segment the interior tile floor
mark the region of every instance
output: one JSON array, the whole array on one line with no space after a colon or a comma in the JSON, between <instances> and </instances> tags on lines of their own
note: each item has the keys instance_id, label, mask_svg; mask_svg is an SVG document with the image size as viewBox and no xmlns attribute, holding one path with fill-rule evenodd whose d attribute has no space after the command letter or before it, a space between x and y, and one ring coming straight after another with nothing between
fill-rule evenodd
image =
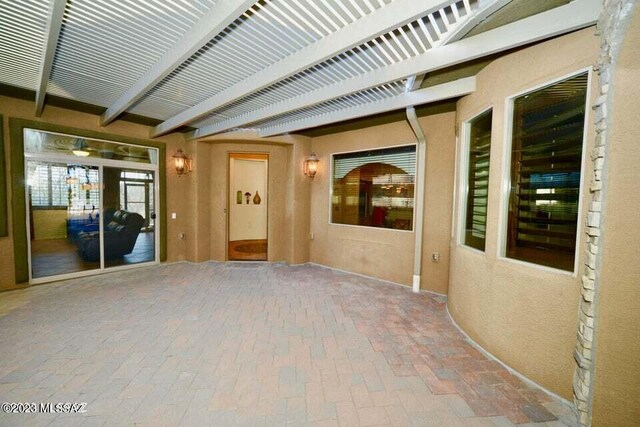
<instances>
[{"instance_id":1,"label":"interior tile floor","mask_svg":"<svg viewBox=\"0 0 640 427\"><path fill-rule=\"evenodd\" d=\"M39 278L100 268L100 262L91 262L83 260L77 252L77 246L66 239L58 239L36 240L31 241L32 259L32 277ZM105 266L109 267L154 261L155 257L155 242L154 231L139 233L132 252L120 258L105 260Z\"/></svg>"},{"instance_id":2,"label":"interior tile floor","mask_svg":"<svg viewBox=\"0 0 640 427\"><path fill-rule=\"evenodd\" d=\"M144 425L222 426L287 425L352 426L366 425L469 426L507 426L517 423L538 423L549 426L571 425L571 409L523 382L477 351L452 324L445 311L445 298L425 293L417 295L407 288L315 266L254 263L179 263L105 274L91 278L69 280L0 294L0 402L87 402L85 414L0 414L0 425Z\"/></svg>"},{"instance_id":3,"label":"interior tile floor","mask_svg":"<svg viewBox=\"0 0 640 427\"><path fill-rule=\"evenodd\" d=\"M99 262L89 262L82 259L77 252L77 246L64 238L59 239L32 240L30 244L32 253L32 277L37 278L101 268Z\"/></svg>"}]
</instances>

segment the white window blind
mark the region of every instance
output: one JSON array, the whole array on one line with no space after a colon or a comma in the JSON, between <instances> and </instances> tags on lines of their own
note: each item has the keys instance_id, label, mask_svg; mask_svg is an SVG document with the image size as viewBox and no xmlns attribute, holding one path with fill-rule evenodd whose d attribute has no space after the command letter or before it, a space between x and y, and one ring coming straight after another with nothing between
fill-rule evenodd
<instances>
[{"instance_id":1,"label":"white window blind","mask_svg":"<svg viewBox=\"0 0 640 427\"><path fill-rule=\"evenodd\" d=\"M331 219L332 223L407 230L413 230L413 215L416 160L416 145L397 147L333 155L332 186L333 190Z\"/></svg>"},{"instance_id":2,"label":"white window blind","mask_svg":"<svg viewBox=\"0 0 640 427\"><path fill-rule=\"evenodd\" d=\"M68 190L66 182L67 172L66 166L62 166L41 164L37 166L34 172L30 177L31 195L32 205L39 207L66 207L68 198Z\"/></svg>"}]
</instances>

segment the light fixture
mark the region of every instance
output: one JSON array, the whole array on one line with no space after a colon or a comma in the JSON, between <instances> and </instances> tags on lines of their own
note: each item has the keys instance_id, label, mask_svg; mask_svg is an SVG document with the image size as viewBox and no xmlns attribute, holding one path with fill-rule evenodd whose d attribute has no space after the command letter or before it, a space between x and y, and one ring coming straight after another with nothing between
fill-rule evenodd
<instances>
[{"instance_id":1,"label":"light fixture","mask_svg":"<svg viewBox=\"0 0 640 427\"><path fill-rule=\"evenodd\" d=\"M174 161L175 168L178 176L181 176L188 173L192 171L192 162L190 158L184 153L182 149L178 149L176 153L172 157Z\"/></svg>"},{"instance_id":2,"label":"light fixture","mask_svg":"<svg viewBox=\"0 0 640 427\"><path fill-rule=\"evenodd\" d=\"M303 170L305 175L313 179L317 172L317 166L319 162L319 158L317 156L313 151L310 156L304 161L304 165Z\"/></svg>"},{"instance_id":3,"label":"light fixture","mask_svg":"<svg viewBox=\"0 0 640 427\"><path fill-rule=\"evenodd\" d=\"M78 139L75 143L72 150L72 153L77 156L82 157L86 157L90 155L89 148L87 143L85 139Z\"/></svg>"}]
</instances>

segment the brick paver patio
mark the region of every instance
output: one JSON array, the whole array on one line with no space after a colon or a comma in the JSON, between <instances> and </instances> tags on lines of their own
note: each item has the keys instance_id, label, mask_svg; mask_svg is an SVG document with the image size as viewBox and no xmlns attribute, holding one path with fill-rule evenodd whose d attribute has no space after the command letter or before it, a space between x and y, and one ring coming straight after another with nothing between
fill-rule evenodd
<instances>
[{"instance_id":1,"label":"brick paver patio","mask_svg":"<svg viewBox=\"0 0 640 427\"><path fill-rule=\"evenodd\" d=\"M5 402L87 402L85 414L0 414L0 425L148 425L223 426L274 425L356 426L361 425L506 426L516 423L539 423L553 427L572 423L570 408L526 384L476 350L448 320L444 297L413 293L407 288L310 265L293 267L277 264L182 263L142 269L56 283L0 294L0 401Z\"/></svg>"}]
</instances>

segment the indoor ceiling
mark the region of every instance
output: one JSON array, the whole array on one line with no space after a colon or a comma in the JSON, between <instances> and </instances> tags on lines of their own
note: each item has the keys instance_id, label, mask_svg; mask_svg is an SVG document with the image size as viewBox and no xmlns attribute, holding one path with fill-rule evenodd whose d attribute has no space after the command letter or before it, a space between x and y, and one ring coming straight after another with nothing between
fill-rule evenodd
<instances>
[{"instance_id":1,"label":"indoor ceiling","mask_svg":"<svg viewBox=\"0 0 640 427\"><path fill-rule=\"evenodd\" d=\"M101 124L133 115L156 119L150 137L190 127L188 138L199 138L240 129L252 129L262 136L290 133L393 111L409 106L447 102L474 91L474 74L496 54L595 24L601 7L601 0L536 1L536 8L518 6L535 2L518 0L263 0L0 0L0 85L34 91L37 115L42 111L46 95L102 108Z\"/></svg>"}]
</instances>

